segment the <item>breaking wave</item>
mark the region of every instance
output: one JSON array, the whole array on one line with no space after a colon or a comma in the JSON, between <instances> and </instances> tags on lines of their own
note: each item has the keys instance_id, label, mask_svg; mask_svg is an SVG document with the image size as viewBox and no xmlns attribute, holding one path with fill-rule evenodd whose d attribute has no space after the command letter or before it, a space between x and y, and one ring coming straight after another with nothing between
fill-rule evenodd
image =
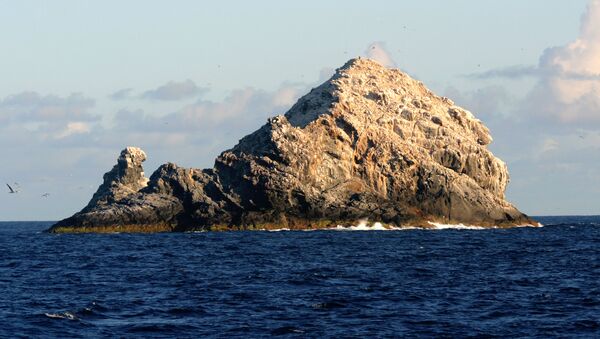
<instances>
[{"instance_id":1,"label":"breaking wave","mask_svg":"<svg viewBox=\"0 0 600 339\"><path fill-rule=\"evenodd\" d=\"M352 226L345 226L339 225L334 228L331 228L331 230L348 231L384 231L397 230L401 230L401 228L385 226L380 222L375 222L369 225L368 220L360 220L358 225Z\"/></svg>"}]
</instances>

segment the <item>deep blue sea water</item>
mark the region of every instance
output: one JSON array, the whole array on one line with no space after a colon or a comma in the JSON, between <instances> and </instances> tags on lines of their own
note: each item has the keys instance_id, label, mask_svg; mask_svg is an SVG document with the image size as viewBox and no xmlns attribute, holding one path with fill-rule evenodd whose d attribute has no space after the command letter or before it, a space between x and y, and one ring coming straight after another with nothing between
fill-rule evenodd
<instances>
[{"instance_id":1,"label":"deep blue sea water","mask_svg":"<svg viewBox=\"0 0 600 339\"><path fill-rule=\"evenodd\" d=\"M600 217L539 217L546 227L503 230L372 231L362 232L321 231L307 232L241 232L223 233L60 235L41 233L51 222L0 222L0 337L254 337L277 336L308 337L532 337L600 337Z\"/></svg>"}]
</instances>

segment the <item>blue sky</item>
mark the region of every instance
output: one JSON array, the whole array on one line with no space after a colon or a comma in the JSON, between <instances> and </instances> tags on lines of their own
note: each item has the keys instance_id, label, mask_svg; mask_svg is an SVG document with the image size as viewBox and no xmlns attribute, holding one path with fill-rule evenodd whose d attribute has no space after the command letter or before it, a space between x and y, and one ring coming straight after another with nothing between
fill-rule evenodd
<instances>
[{"instance_id":1,"label":"blue sky","mask_svg":"<svg viewBox=\"0 0 600 339\"><path fill-rule=\"evenodd\" d=\"M0 220L53 220L68 216L85 205L101 181L102 174L112 167L120 150L129 145L141 146L150 157L144 166L148 175L162 163L169 161L192 167L210 167L215 156L264 123L267 117L284 112L298 97L323 80L348 59L365 53L372 47L404 71L421 80L436 93L448 96L472 111L490 127L495 140L490 148L508 164L512 179L506 197L528 214L600 214L600 86L600 53L600 4L598 0L418 1L305 1L295 4L279 1L225 1L208 3L195 1L0 1L0 41L3 53L0 59L0 130L1 181L20 184L19 195L0 194Z\"/></svg>"}]
</instances>

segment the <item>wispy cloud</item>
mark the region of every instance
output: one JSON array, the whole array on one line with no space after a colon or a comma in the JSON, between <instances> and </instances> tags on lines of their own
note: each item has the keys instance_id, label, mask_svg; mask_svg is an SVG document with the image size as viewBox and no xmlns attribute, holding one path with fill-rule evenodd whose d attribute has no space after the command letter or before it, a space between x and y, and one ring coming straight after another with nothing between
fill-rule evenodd
<instances>
[{"instance_id":1,"label":"wispy cloud","mask_svg":"<svg viewBox=\"0 0 600 339\"><path fill-rule=\"evenodd\" d=\"M199 100L191 104L186 105L171 113L159 116L145 114L142 110L120 110L115 117L115 124L119 130L134 131L147 131L180 132L209 135L217 134L227 131L231 132L237 129L247 132L265 123L268 117L285 112L298 98L306 89L305 85L284 85L274 91L265 91L249 87L235 90L221 101ZM244 132L239 132L238 138L243 136Z\"/></svg>"},{"instance_id":2,"label":"wispy cloud","mask_svg":"<svg viewBox=\"0 0 600 339\"><path fill-rule=\"evenodd\" d=\"M125 88L116 91L110 95L109 96L110 99L117 101L124 100L130 97L131 93L133 89L131 88Z\"/></svg>"},{"instance_id":3,"label":"wispy cloud","mask_svg":"<svg viewBox=\"0 0 600 339\"><path fill-rule=\"evenodd\" d=\"M81 93L74 93L68 96L64 97L53 95L42 95L33 91L26 91L20 93L8 96L0 101L0 110L2 114L8 116L13 121L21 121L51 123L58 123L71 120L89 121L98 119L99 117L88 112L95 104L95 100L86 97Z\"/></svg>"},{"instance_id":4,"label":"wispy cloud","mask_svg":"<svg viewBox=\"0 0 600 339\"><path fill-rule=\"evenodd\" d=\"M487 71L469 74L466 76L469 78L480 79L501 78L518 79L528 77L538 77L541 73L539 67L533 66L516 65L502 68L492 69Z\"/></svg>"},{"instance_id":5,"label":"wispy cloud","mask_svg":"<svg viewBox=\"0 0 600 339\"><path fill-rule=\"evenodd\" d=\"M558 65L534 66L515 65L507 67L492 69L487 71L469 74L468 73L467 78L480 79L506 78L509 79L518 79L530 77L543 78L555 77L567 80L596 81L600 81L600 74L587 71L570 71L564 69Z\"/></svg>"},{"instance_id":6,"label":"wispy cloud","mask_svg":"<svg viewBox=\"0 0 600 339\"><path fill-rule=\"evenodd\" d=\"M140 96L145 99L167 101L176 101L195 97L209 90L208 89L199 87L191 80L190 79L180 82L171 81L154 89L146 91Z\"/></svg>"}]
</instances>

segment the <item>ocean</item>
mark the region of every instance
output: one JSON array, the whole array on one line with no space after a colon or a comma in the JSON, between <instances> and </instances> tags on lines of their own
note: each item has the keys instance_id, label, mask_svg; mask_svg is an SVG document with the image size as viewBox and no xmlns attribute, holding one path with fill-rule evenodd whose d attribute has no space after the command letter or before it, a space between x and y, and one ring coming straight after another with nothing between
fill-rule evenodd
<instances>
[{"instance_id":1,"label":"ocean","mask_svg":"<svg viewBox=\"0 0 600 339\"><path fill-rule=\"evenodd\" d=\"M142 338L163 337L363 337L574 337L587 338L600 336L600 217L538 217L545 227L483 230L452 229L434 230L188 233L170 234L48 234L43 232L52 222L0 222L0 337L138 337Z\"/></svg>"}]
</instances>

